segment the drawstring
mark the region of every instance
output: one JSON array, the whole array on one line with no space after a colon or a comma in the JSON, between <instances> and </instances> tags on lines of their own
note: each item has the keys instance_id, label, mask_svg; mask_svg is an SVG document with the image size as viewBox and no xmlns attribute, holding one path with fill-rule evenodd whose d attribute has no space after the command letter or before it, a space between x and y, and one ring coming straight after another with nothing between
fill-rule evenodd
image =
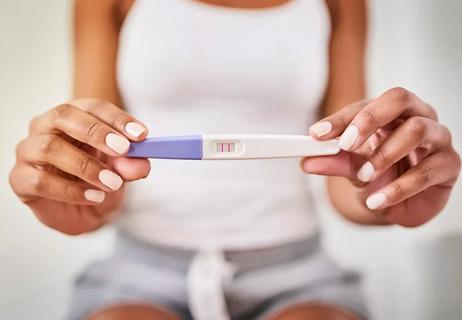
<instances>
[{"instance_id":1,"label":"drawstring","mask_svg":"<svg viewBox=\"0 0 462 320\"><path fill-rule=\"evenodd\" d=\"M187 286L189 298L189 306L194 319L197 320L230 320L227 308L223 287L232 281L234 271L232 265L226 261L222 252L218 250L204 250L197 253L192 261L187 274Z\"/></svg>"}]
</instances>

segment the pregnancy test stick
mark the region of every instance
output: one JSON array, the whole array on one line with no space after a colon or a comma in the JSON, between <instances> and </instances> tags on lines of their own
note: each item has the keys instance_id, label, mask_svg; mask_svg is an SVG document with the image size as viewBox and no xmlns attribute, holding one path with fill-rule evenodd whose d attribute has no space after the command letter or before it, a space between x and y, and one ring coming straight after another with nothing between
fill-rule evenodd
<instances>
[{"instance_id":1,"label":"pregnancy test stick","mask_svg":"<svg viewBox=\"0 0 462 320\"><path fill-rule=\"evenodd\" d=\"M148 138L141 142L137 143L131 143L127 156L128 157L175 159L204 160L224 160L253 159L284 158L329 155L337 154L340 150L336 140L318 141L308 136L298 135L233 134L206 134L202 135L178 136Z\"/></svg>"}]
</instances>

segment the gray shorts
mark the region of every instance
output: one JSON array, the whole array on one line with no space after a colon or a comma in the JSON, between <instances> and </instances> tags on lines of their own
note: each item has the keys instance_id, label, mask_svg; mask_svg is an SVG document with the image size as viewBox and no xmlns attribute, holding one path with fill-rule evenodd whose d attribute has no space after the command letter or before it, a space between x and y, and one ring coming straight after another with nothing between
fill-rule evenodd
<instances>
[{"instance_id":1,"label":"gray shorts","mask_svg":"<svg viewBox=\"0 0 462 320\"><path fill-rule=\"evenodd\" d=\"M279 310L295 304L312 302L329 304L346 309L358 315L360 319L369 319L366 304L359 290L359 276L355 273L339 269L321 250L318 237L270 248L245 251L227 251L223 253L224 258L234 266L233 279L223 287L224 300L231 319L263 319ZM196 252L175 248L171 248L146 244L123 234L118 234L114 252L108 257L87 267L77 279L68 314L66 319L73 320L81 319L90 314L107 307L119 304L132 303L152 304L169 309L176 313L183 319L193 319L188 301L187 272Z\"/></svg>"}]
</instances>

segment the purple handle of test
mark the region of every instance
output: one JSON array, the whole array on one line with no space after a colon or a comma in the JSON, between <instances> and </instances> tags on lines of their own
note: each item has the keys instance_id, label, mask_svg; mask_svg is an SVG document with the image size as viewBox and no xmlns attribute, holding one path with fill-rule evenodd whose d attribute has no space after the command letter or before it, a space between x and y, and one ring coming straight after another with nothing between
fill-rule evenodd
<instances>
[{"instance_id":1,"label":"purple handle of test","mask_svg":"<svg viewBox=\"0 0 462 320\"><path fill-rule=\"evenodd\" d=\"M150 158L173 159L202 160L203 156L203 146L202 142L203 140L201 135L193 135L189 136L178 136L164 137L148 138L141 142L131 142L127 157Z\"/></svg>"}]
</instances>

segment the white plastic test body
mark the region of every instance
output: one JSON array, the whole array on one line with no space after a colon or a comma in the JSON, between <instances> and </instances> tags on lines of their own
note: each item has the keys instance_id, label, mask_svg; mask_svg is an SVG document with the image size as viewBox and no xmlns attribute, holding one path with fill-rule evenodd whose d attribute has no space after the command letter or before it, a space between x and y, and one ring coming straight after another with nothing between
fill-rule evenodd
<instances>
[{"instance_id":1,"label":"white plastic test body","mask_svg":"<svg viewBox=\"0 0 462 320\"><path fill-rule=\"evenodd\" d=\"M254 159L277 158L302 157L313 156L330 155L337 154L340 150L336 140L318 141L309 136L297 135L271 135L221 134L213 134L209 135L203 135L203 160L236 159Z\"/></svg>"}]
</instances>

